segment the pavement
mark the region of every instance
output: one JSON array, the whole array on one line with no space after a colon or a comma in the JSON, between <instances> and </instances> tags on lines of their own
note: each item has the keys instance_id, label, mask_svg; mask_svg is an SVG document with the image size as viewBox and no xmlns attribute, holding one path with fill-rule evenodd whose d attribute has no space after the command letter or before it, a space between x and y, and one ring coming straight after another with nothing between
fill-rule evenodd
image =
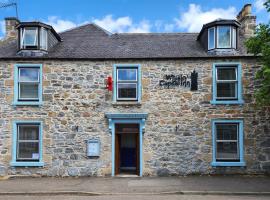
<instances>
[{"instance_id":1,"label":"pavement","mask_svg":"<svg viewBox=\"0 0 270 200\"><path fill-rule=\"evenodd\" d=\"M49 195L58 196L64 195L85 196L126 195L178 195L239 195L258 195L270 197L270 176L188 176L186 177L141 177L133 178L107 177L103 178L99 177L58 178L51 178L47 177L35 178L8 178L10 179L0 181L0 196L14 196L18 195L39 196L45 196Z\"/></svg>"}]
</instances>

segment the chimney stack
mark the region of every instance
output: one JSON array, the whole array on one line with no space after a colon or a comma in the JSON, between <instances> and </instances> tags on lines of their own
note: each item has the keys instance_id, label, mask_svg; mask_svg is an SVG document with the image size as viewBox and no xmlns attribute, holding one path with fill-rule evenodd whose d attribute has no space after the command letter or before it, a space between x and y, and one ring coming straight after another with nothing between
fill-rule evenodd
<instances>
[{"instance_id":1,"label":"chimney stack","mask_svg":"<svg viewBox=\"0 0 270 200\"><path fill-rule=\"evenodd\" d=\"M20 22L17 18L13 17L7 17L9 18L5 18L5 26L6 32L5 39L16 39L18 37L18 33L16 27Z\"/></svg>"},{"instance_id":2,"label":"chimney stack","mask_svg":"<svg viewBox=\"0 0 270 200\"><path fill-rule=\"evenodd\" d=\"M248 38L254 35L256 26L256 16L252 15L251 10L251 4L246 4L242 9L237 16L237 20L241 23L240 32L245 38Z\"/></svg>"}]
</instances>

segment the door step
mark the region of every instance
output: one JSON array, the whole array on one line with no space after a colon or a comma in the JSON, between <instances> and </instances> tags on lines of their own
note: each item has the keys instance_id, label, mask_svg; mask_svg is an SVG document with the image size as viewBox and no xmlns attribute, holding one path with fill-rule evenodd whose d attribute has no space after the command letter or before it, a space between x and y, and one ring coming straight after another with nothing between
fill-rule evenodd
<instances>
[{"instance_id":1,"label":"door step","mask_svg":"<svg viewBox=\"0 0 270 200\"><path fill-rule=\"evenodd\" d=\"M135 178L140 177L140 176L132 174L119 174L114 177L125 178Z\"/></svg>"}]
</instances>

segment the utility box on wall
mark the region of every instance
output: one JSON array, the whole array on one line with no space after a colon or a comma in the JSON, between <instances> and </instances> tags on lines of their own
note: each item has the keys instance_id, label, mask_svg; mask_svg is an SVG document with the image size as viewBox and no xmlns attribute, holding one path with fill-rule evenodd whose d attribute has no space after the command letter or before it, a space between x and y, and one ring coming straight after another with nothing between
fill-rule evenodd
<instances>
[{"instance_id":1,"label":"utility box on wall","mask_svg":"<svg viewBox=\"0 0 270 200\"><path fill-rule=\"evenodd\" d=\"M87 142L87 156L90 157L99 157L100 155L100 143L99 139L89 139Z\"/></svg>"}]
</instances>

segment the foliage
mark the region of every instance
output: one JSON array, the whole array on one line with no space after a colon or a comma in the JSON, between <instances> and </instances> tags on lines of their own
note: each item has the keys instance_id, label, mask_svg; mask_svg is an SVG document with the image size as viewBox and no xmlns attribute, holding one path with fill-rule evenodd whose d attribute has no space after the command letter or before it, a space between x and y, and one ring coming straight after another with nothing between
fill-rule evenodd
<instances>
[{"instance_id":1,"label":"foliage","mask_svg":"<svg viewBox=\"0 0 270 200\"><path fill-rule=\"evenodd\" d=\"M248 39L245 43L249 53L253 53L255 55L259 55L260 62L262 66L256 75L256 79L258 79L261 83L255 94L257 104L264 106L269 106L270 104L270 23L266 24L259 24L256 29L255 34L255 36ZM267 0L264 5L269 13L270 11L270 0Z\"/></svg>"}]
</instances>

